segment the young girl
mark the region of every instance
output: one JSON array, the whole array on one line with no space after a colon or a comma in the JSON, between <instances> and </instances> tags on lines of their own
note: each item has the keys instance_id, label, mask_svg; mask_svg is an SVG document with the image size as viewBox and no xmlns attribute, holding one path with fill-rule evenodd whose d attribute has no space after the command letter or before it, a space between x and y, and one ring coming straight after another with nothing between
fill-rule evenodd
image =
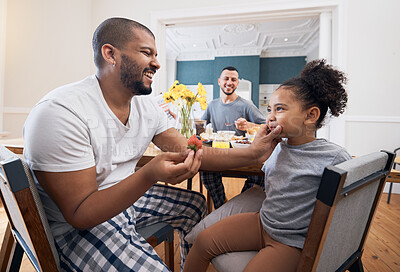
<instances>
[{"instance_id":1,"label":"young girl","mask_svg":"<svg viewBox=\"0 0 400 272\"><path fill-rule=\"evenodd\" d=\"M266 197L259 212L255 213L244 213L231 216L224 219L206 229L199 234L190 252L185 264L184 271L206 271L210 261L214 257L227 252L242 251L260 251L246 266L245 271L295 271L301 254L316 199L317 192L324 168L329 165L335 165L352 158L342 147L322 139L315 139L315 133L318 128L322 127L324 118L329 108L331 115L336 116L344 112L347 100L347 96L344 86L346 79L345 75L328 64L323 60L316 60L307 64L299 77L291 79L281 85L272 95L268 109L267 126L272 130L278 126L282 126L281 138L288 138L279 143L262 168L265 173L265 183Z\"/></svg>"}]
</instances>

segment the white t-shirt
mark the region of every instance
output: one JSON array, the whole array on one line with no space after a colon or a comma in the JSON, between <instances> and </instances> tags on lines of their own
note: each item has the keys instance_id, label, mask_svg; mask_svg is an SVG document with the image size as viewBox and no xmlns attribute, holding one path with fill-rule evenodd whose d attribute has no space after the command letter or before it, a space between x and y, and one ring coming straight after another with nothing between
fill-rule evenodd
<instances>
[{"instance_id":1,"label":"white t-shirt","mask_svg":"<svg viewBox=\"0 0 400 272\"><path fill-rule=\"evenodd\" d=\"M145 151L154 136L170 128L167 121L167 116L150 96L136 96L131 99L131 110L126 126L118 119L108 106L101 91L97 78L93 75L81 81L60 87L47 94L31 111L25 123L24 130L24 157L26 162L31 169L51 172L64 172L81 170L96 166L96 177L99 190L112 186L132 174L138 161ZM45 210L51 225L54 235L60 234L66 231L65 220L59 210L39 185L38 188Z\"/></svg>"}]
</instances>

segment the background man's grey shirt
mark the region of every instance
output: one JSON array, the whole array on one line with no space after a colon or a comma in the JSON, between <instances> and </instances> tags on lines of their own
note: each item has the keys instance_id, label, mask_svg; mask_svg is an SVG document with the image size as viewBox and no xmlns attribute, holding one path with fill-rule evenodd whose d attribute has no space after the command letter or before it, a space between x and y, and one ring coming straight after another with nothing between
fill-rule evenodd
<instances>
[{"instance_id":1,"label":"background man's grey shirt","mask_svg":"<svg viewBox=\"0 0 400 272\"><path fill-rule=\"evenodd\" d=\"M236 129L234 122L235 121L240 118L244 118L248 121L258 124L265 124L266 118L253 103L239 96L236 100L230 103L226 104L222 103L220 98L211 101L202 117L202 119L207 121L207 124L212 123L213 128L214 132L224 130L236 131L235 135L245 135L245 132L240 130ZM228 126L226 125L227 123L232 125Z\"/></svg>"}]
</instances>

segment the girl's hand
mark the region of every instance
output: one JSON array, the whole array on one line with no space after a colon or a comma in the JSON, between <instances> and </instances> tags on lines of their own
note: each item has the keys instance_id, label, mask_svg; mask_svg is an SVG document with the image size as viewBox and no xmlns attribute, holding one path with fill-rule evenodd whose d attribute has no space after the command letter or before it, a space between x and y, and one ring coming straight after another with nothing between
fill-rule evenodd
<instances>
[{"instance_id":1,"label":"girl's hand","mask_svg":"<svg viewBox=\"0 0 400 272\"><path fill-rule=\"evenodd\" d=\"M146 171L146 176L150 179L155 181L153 182L162 181L167 182L173 184L177 184L185 180L194 176L198 171L200 167L203 152L200 148L196 153L192 150L187 150L184 152L177 153L167 152L158 155L148 163L142 167L141 171Z\"/></svg>"},{"instance_id":2,"label":"girl's hand","mask_svg":"<svg viewBox=\"0 0 400 272\"><path fill-rule=\"evenodd\" d=\"M250 146L251 152L257 157L255 158L260 164L266 161L272 153L277 144L282 140L278 137L282 130L281 126L278 126L272 131L269 130L268 126L262 125L255 137L253 142Z\"/></svg>"}]
</instances>

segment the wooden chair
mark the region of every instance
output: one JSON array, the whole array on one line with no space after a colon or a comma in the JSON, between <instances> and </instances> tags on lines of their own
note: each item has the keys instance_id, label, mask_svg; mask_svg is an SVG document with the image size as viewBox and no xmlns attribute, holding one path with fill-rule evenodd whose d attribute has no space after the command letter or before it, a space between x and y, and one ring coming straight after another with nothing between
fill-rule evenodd
<instances>
[{"instance_id":1,"label":"wooden chair","mask_svg":"<svg viewBox=\"0 0 400 272\"><path fill-rule=\"evenodd\" d=\"M0 157L1 165L0 180L1 198L9 221L3 241L0 256L1 254L0 265L1 271L19 271L24 251L37 271L55 271L59 270L59 259L43 208L29 169L22 162L16 155L2 146L0 146Z\"/></svg>"},{"instance_id":2,"label":"wooden chair","mask_svg":"<svg viewBox=\"0 0 400 272\"><path fill-rule=\"evenodd\" d=\"M386 181L386 182L390 183L388 193L387 203L390 204L391 193L392 191L393 183L400 183L400 171L398 170L396 170L396 165L397 167L400 163L400 156L399 156L395 158L395 161L393 165L393 168L388 177ZM396 156L398 151L400 151L400 147L398 148L397 148L393 151Z\"/></svg>"},{"instance_id":3,"label":"wooden chair","mask_svg":"<svg viewBox=\"0 0 400 272\"><path fill-rule=\"evenodd\" d=\"M163 222L158 223L138 229L138 233L142 235L146 240L153 248L160 244L164 242L165 262L171 271L174 271L174 230L172 226Z\"/></svg>"},{"instance_id":4,"label":"wooden chair","mask_svg":"<svg viewBox=\"0 0 400 272\"><path fill-rule=\"evenodd\" d=\"M327 166L323 174L317 195L314 209L297 271L301 272L310 271L363 271L361 259L366 238L387 177L392 167L394 154L387 152L377 152L368 155L355 158L335 166ZM251 211L256 211L260 209L263 198L253 201L250 207L244 207L249 202L245 192L229 201L206 217L186 236L186 240L193 242L198 234L202 229L211 225L224 217L241 212L240 210ZM242 271L249 261L258 252L254 251L227 253L216 257L211 262L218 272L231 272ZM249 198L253 200L260 194L254 189Z\"/></svg>"},{"instance_id":5,"label":"wooden chair","mask_svg":"<svg viewBox=\"0 0 400 272\"><path fill-rule=\"evenodd\" d=\"M304 246L298 271L364 271L361 260L365 243L371 223L384 187L386 178L391 170L394 158L394 153L377 152L350 160L335 166L330 166L325 169L317 195L317 199Z\"/></svg>"},{"instance_id":6,"label":"wooden chair","mask_svg":"<svg viewBox=\"0 0 400 272\"><path fill-rule=\"evenodd\" d=\"M5 209L9 221L0 251L0 271L19 271L23 255L25 253L37 271L59 271L59 258L49 226L31 173L29 169L19 157L0 144L0 179L1 199ZM165 253L167 266L173 271L174 269L174 252L173 247L174 231L172 226L164 223L159 223L137 230L141 235L154 247L165 240Z\"/></svg>"}]
</instances>

